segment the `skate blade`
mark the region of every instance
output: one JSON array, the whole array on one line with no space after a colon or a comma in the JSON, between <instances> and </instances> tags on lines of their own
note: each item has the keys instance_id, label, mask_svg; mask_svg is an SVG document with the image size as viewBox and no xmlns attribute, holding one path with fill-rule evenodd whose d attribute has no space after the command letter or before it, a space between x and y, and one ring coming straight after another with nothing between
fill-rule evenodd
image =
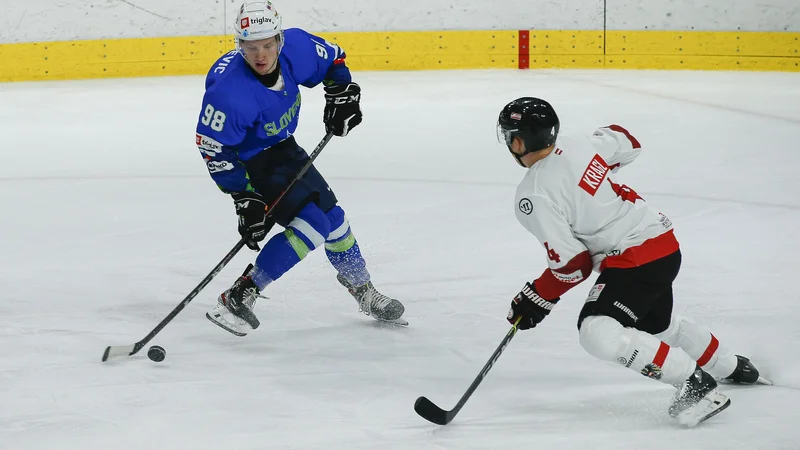
<instances>
[{"instance_id":1,"label":"skate blade","mask_svg":"<svg viewBox=\"0 0 800 450\"><path fill-rule=\"evenodd\" d=\"M730 380L725 379L721 379L717 380L719 384L729 386L747 386L760 385L773 386L774 384L772 381L763 377L759 376L759 378L755 382L751 383L736 383Z\"/></svg>"},{"instance_id":2,"label":"skate blade","mask_svg":"<svg viewBox=\"0 0 800 450\"><path fill-rule=\"evenodd\" d=\"M763 377L759 376L758 380L754 384L768 385L771 386L775 384L771 381Z\"/></svg>"},{"instance_id":3,"label":"skate blade","mask_svg":"<svg viewBox=\"0 0 800 450\"><path fill-rule=\"evenodd\" d=\"M409 325L408 321L402 318L395 319L389 320L377 318L374 319L383 324L405 327Z\"/></svg>"},{"instance_id":4,"label":"skate blade","mask_svg":"<svg viewBox=\"0 0 800 450\"><path fill-rule=\"evenodd\" d=\"M248 330L244 329L249 327L247 325L239 326L232 324L225 319L221 314L208 312L206 314L206 318L213 323L232 334L241 337L246 336Z\"/></svg>"},{"instance_id":5,"label":"skate blade","mask_svg":"<svg viewBox=\"0 0 800 450\"><path fill-rule=\"evenodd\" d=\"M730 406L731 401L727 396L715 390L705 396L696 406L679 413L677 417L678 424L688 428L692 428L709 419L726 409Z\"/></svg>"}]
</instances>

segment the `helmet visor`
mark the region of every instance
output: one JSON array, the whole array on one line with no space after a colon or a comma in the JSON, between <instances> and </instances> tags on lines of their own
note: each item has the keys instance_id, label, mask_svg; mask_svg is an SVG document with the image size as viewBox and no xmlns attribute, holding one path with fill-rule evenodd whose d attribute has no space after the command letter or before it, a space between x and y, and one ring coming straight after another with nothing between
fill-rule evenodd
<instances>
[{"instance_id":1,"label":"helmet visor","mask_svg":"<svg viewBox=\"0 0 800 450\"><path fill-rule=\"evenodd\" d=\"M498 142L505 145L510 146L519 131L518 129L512 129L504 128L498 119L496 131Z\"/></svg>"}]
</instances>

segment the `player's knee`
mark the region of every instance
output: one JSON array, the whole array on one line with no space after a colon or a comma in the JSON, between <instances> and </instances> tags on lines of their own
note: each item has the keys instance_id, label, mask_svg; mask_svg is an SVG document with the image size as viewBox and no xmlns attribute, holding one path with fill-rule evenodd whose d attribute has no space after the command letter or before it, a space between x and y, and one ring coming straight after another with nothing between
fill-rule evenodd
<instances>
[{"instance_id":1,"label":"player's knee","mask_svg":"<svg viewBox=\"0 0 800 450\"><path fill-rule=\"evenodd\" d=\"M681 316L673 314L671 318L670 324L667 329L660 333L653 335L670 346L678 346L681 333L680 332L682 322L687 319Z\"/></svg>"},{"instance_id":2,"label":"player's knee","mask_svg":"<svg viewBox=\"0 0 800 450\"><path fill-rule=\"evenodd\" d=\"M344 211L340 206L336 205L325 214L329 221L330 225L330 233L326 236L326 240L330 241L339 239L346 234L349 228L349 224Z\"/></svg>"},{"instance_id":3,"label":"player's knee","mask_svg":"<svg viewBox=\"0 0 800 450\"><path fill-rule=\"evenodd\" d=\"M676 346L685 349L691 349L697 346L705 346L711 332L707 327L699 324L687 317L679 315L673 315L669 326L664 332L654 335L659 339L671 346Z\"/></svg>"},{"instance_id":4,"label":"player's knee","mask_svg":"<svg viewBox=\"0 0 800 450\"><path fill-rule=\"evenodd\" d=\"M307 253L323 244L326 238L331 233L331 223L327 216L315 203L311 202L306 205L295 217L288 225L285 233L290 244L295 250L300 258L304 258Z\"/></svg>"},{"instance_id":5,"label":"player's knee","mask_svg":"<svg viewBox=\"0 0 800 450\"><path fill-rule=\"evenodd\" d=\"M355 239L350 229L349 223L343 209L337 205L325 214L330 221L330 225L331 230L326 239L325 244L326 249L335 252L343 252L349 250L355 243Z\"/></svg>"},{"instance_id":6,"label":"player's knee","mask_svg":"<svg viewBox=\"0 0 800 450\"><path fill-rule=\"evenodd\" d=\"M614 361L624 350L627 345L625 329L617 320L606 316L598 315L593 315L585 318L582 322L579 331L579 340L582 347L590 354L599 359L609 361Z\"/></svg>"}]
</instances>

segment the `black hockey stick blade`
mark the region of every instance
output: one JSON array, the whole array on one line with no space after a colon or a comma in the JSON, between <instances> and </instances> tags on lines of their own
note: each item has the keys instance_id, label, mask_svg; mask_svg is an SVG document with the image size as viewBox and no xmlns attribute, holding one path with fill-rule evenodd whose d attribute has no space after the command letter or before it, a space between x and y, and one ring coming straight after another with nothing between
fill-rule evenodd
<instances>
[{"instance_id":1,"label":"black hockey stick blade","mask_svg":"<svg viewBox=\"0 0 800 450\"><path fill-rule=\"evenodd\" d=\"M427 398L422 396L415 401L414 408L418 415L419 415L430 422L440 425L446 425L451 422L455 415L450 411L446 411L440 408Z\"/></svg>"},{"instance_id":2,"label":"black hockey stick blade","mask_svg":"<svg viewBox=\"0 0 800 450\"><path fill-rule=\"evenodd\" d=\"M440 425L446 425L452 421L486 376L517 332L521 317L518 317L513 325L476 378L459 400L453 409L449 411L443 410L425 397L420 397L415 401L414 408L418 415L431 422Z\"/></svg>"}]
</instances>

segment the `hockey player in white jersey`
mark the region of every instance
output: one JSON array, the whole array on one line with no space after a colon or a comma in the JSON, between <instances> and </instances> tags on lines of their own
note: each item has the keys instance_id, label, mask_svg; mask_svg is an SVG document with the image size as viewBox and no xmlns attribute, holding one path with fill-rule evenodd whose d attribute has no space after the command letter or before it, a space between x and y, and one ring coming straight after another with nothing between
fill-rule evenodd
<instances>
[{"instance_id":1,"label":"hockey player in white jersey","mask_svg":"<svg viewBox=\"0 0 800 450\"><path fill-rule=\"evenodd\" d=\"M525 96L510 103L500 113L497 126L498 138L509 150L519 164L529 169L517 190L515 202L516 215L521 224L539 240L547 253L548 267L533 283L527 283L512 301L508 319L522 330L534 327L546 317L564 293L587 278L593 270L600 273L578 317L579 341L586 351L599 359L615 362L644 375L679 388L668 411L681 425L694 426L728 407L730 400L717 389L717 379L735 383L767 383L747 358L732 353L705 327L672 312L673 299L672 284L678 273L681 261L680 249L669 218L653 209L631 188L614 180L613 173L632 162L640 153L641 145L627 130L617 125L599 128L590 135L576 137L558 136L560 121L549 102Z\"/></svg>"}]
</instances>

